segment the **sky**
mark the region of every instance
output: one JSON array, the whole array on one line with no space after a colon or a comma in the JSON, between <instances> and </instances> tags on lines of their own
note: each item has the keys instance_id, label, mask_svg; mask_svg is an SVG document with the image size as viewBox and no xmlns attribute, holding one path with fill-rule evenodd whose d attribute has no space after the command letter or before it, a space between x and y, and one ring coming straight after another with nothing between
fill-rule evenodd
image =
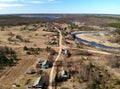
<instances>
[{"instance_id":1,"label":"sky","mask_svg":"<svg viewBox=\"0 0 120 89\"><path fill-rule=\"evenodd\" d=\"M26 13L24 14L31 13L60 13L64 14L65 13L70 14L68 13L73 14L120 14L120 0L0 0L0 14L22 14Z\"/></svg>"}]
</instances>

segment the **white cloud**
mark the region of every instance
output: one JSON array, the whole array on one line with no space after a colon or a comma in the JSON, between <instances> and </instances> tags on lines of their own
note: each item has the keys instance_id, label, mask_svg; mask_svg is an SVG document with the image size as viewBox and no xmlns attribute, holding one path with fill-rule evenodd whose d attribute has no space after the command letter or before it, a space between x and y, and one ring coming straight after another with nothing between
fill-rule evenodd
<instances>
[{"instance_id":1,"label":"white cloud","mask_svg":"<svg viewBox=\"0 0 120 89\"><path fill-rule=\"evenodd\" d=\"M0 0L0 2L7 3L16 3L14 2L21 3L28 3L39 4L42 3L40 4L45 3L55 2L57 0Z\"/></svg>"},{"instance_id":2,"label":"white cloud","mask_svg":"<svg viewBox=\"0 0 120 89\"><path fill-rule=\"evenodd\" d=\"M51 1L56 1L54 0L48 0Z\"/></svg>"},{"instance_id":3,"label":"white cloud","mask_svg":"<svg viewBox=\"0 0 120 89\"><path fill-rule=\"evenodd\" d=\"M56 0L27 0L29 1L26 0L26 4L27 2L30 3L37 4L41 4L53 2ZM23 1L25 0L21 0Z\"/></svg>"},{"instance_id":4,"label":"white cloud","mask_svg":"<svg viewBox=\"0 0 120 89\"><path fill-rule=\"evenodd\" d=\"M0 9L3 9L9 7L13 7L24 6L22 4L16 3L15 5L15 2L19 1L17 0L0 0Z\"/></svg>"},{"instance_id":5,"label":"white cloud","mask_svg":"<svg viewBox=\"0 0 120 89\"><path fill-rule=\"evenodd\" d=\"M18 0L16 0L0 0L0 2L14 2Z\"/></svg>"},{"instance_id":6,"label":"white cloud","mask_svg":"<svg viewBox=\"0 0 120 89\"><path fill-rule=\"evenodd\" d=\"M10 4L0 3L0 8L11 7L23 6L23 4Z\"/></svg>"},{"instance_id":7,"label":"white cloud","mask_svg":"<svg viewBox=\"0 0 120 89\"><path fill-rule=\"evenodd\" d=\"M52 1L52 3L56 1L57 0L0 0L0 9L3 9L9 7L17 7L24 6L28 4L40 4L51 3Z\"/></svg>"},{"instance_id":8,"label":"white cloud","mask_svg":"<svg viewBox=\"0 0 120 89\"><path fill-rule=\"evenodd\" d=\"M46 3L42 0L37 1L39 0L32 0L27 3L40 4Z\"/></svg>"}]
</instances>

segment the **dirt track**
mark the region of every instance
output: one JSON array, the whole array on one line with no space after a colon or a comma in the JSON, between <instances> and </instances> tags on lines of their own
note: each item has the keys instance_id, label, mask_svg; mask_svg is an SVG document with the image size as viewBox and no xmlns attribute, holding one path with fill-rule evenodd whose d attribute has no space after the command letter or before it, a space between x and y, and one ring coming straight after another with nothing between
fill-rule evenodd
<instances>
[{"instance_id":1,"label":"dirt track","mask_svg":"<svg viewBox=\"0 0 120 89\"><path fill-rule=\"evenodd\" d=\"M35 64L38 58L46 58L46 53L45 55L43 51L40 55L34 56L32 56L28 55L30 56L25 55L25 51L23 51L23 47L26 45L28 47L35 47L46 48L47 45L44 43L47 42L47 37L44 36L49 35L53 34L52 33L43 31L44 27L41 27L39 28L35 31L31 31L25 30L21 31L21 26L16 27L12 26L14 27L6 28L8 30L4 31L1 31L0 36L1 40L0 41L0 46L7 46L13 48L15 50L16 50L18 56L20 60L19 60L17 65L6 69L1 72L0 73L0 89L13 89L12 85L10 84L14 83L18 83L19 85L19 82L23 77L26 71L30 68L31 68L31 66ZM17 35L21 35L23 38L31 40L30 41L29 43L28 41L28 43L17 40L16 37ZM11 31L13 35L14 33L14 37L11 38L15 40L11 43L8 40L9 36L10 37L12 36L8 35Z\"/></svg>"},{"instance_id":2,"label":"dirt track","mask_svg":"<svg viewBox=\"0 0 120 89\"><path fill-rule=\"evenodd\" d=\"M54 80L56 73L56 67L55 66L57 61L58 61L62 51L62 38L63 38L60 30L56 28L56 29L59 33L60 37L59 35L59 52L57 58L56 58L52 68L51 71L50 75L49 84L53 83L54 81ZM49 89L53 89L53 88L50 84Z\"/></svg>"},{"instance_id":3,"label":"dirt track","mask_svg":"<svg viewBox=\"0 0 120 89\"><path fill-rule=\"evenodd\" d=\"M20 77L20 75L24 74L29 67L36 62L36 61L33 56L29 57L31 56L27 57L23 57L23 59L18 62L20 63L16 65L18 66L15 66L9 69L0 80L1 82L2 80L2 85L5 84L6 85L7 84L8 86L8 83L13 83L14 82L18 80L16 79ZM9 85L10 85L11 84L9 84ZM1 86L1 85L0 84L0 86Z\"/></svg>"}]
</instances>

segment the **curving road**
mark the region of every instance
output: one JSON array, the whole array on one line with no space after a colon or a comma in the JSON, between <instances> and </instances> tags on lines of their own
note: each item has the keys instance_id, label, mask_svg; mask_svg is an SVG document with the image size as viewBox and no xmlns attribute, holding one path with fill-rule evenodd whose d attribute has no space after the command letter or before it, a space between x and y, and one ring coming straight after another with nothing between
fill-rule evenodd
<instances>
[{"instance_id":1,"label":"curving road","mask_svg":"<svg viewBox=\"0 0 120 89\"><path fill-rule=\"evenodd\" d=\"M62 52L62 47L63 47L62 43L62 39L63 37L61 31L57 28L55 26L55 28L59 33L59 52L57 57L56 58L54 64L53 62L53 66L51 70L49 81L49 89L53 89L52 83L53 83L55 78L56 72L56 66L55 68L56 63L59 59L60 56Z\"/></svg>"}]
</instances>

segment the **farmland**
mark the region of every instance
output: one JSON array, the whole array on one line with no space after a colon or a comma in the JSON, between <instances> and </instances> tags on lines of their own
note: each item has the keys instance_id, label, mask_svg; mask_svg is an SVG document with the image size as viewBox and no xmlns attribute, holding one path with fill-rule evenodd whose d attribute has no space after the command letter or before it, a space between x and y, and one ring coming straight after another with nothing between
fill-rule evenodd
<instances>
[{"instance_id":1,"label":"farmland","mask_svg":"<svg viewBox=\"0 0 120 89\"><path fill-rule=\"evenodd\" d=\"M54 88L63 89L120 89L120 69L119 71L120 65L120 52L119 47L120 47L118 30L113 32L113 34L110 29L118 29L113 27L112 23L117 23L120 21L115 18L101 17L94 16L72 15L56 15L62 18L49 19L41 18L38 19L34 18L18 17L12 18L14 17L1 17L0 20L0 78L0 89L11 89L15 88L22 89L27 89L27 87L35 88L37 86L33 86L38 77L42 77L45 84L44 89L56 89ZM94 42L107 46L116 47L116 49L112 49L102 48L95 45L88 44L84 42L78 41L73 35L74 33L81 32L88 32L86 33L95 32L101 32L106 32L111 32L112 33L107 34L77 34L77 38L78 37L87 41ZM66 74L62 74L63 70ZM109 26L112 25L112 27Z\"/></svg>"}]
</instances>

